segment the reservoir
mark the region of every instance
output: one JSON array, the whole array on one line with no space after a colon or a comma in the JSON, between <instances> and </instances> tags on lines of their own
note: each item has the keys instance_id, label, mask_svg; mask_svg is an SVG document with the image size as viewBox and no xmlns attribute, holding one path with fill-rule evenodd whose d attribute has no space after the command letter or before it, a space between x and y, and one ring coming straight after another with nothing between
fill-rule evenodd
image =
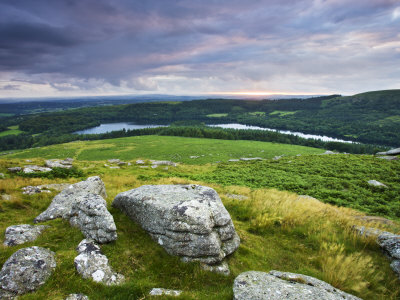
<instances>
[{"instance_id":1,"label":"reservoir","mask_svg":"<svg viewBox=\"0 0 400 300\"><path fill-rule=\"evenodd\" d=\"M246 125L235 123L231 123L227 124L223 124L207 125L211 127L216 127L234 129L260 130L278 132L284 134L289 134L301 137L301 138L310 139L319 139L323 141L332 142L352 143L356 143L352 141L347 141L330 137L318 135L308 134L303 133L299 132L294 132L287 130L278 130L274 129L255 126Z\"/></svg>"},{"instance_id":2,"label":"reservoir","mask_svg":"<svg viewBox=\"0 0 400 300\"><path fill-rule=\"evenodd\" d=\"M148 128L162 127L166 127L166 125L140 125L123 122L119 123L108 123L102 124L98 126L75 132L77 134L100 134L115 131L119 131L124 129L126 130L130 130Z\"/></svg>"}]
</instances>

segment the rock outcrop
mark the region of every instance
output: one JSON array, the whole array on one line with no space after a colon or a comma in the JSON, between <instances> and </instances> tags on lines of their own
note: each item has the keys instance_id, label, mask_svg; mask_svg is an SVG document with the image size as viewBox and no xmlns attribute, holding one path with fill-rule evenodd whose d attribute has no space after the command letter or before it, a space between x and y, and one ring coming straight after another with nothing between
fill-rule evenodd
<instances>
[{"instance_id":1,"label":"rock outcrop","mask_svg":"<svg viewBox=\"0 0 400 300\"><path fill-rule=\"evenodd\" d=\"M77 248L79 255L74 259L74 263L77 271L83 278L87 279L91 279L97 282L102 283L106 285L117 285L123 283L125 279L123 275L114 272L108 264L108 260L106 256L102 253L99 246L92 241L86 239L81 241Z\"/></svg>"},{"instance_id":2,"label":"rock outcrop","mask_svg":"<svg viewBox=\"0 0 400 300\"><path fill-rule=\"evenodd\" d=\"M136 222L140 224L169 254L180 256L186 261L200 261L207 264L218 264L228 255L234 252L240 244L240 240L235 230L229 214L223 205L216 191L208 187L197 185L146 185L117 195L112 205L120 209Z\"/></svg>"},{"instance_id":3,"label":"rock outcrop","mask_svg":"<svg viewBox=\"0 0 400 300\"><path fill-rule=\"evenodd\" d=\"M400 155L400 148L396 148L385 152L379 152L375 154L377 155Z\"/></svg>"},{"instance_id":4,"label":"rock outcrop","mask_svg":"<svg viewBox=\"0 0 400 300\"><path fill-rule=\"evenodd\" d=\"M106 193L104 184L98 175L93 177L89 177L86 181L79 182L71 185L53 198L52 202L46 210L34 219L34 223L50 220L57 218L64 218L68 219L70 215L71 210L74 203L80 200L81 196L91 193L100 195L106 198Z\"/></svg>"},{"instance_id":5,"label":"rock outcrop","mask_svg":"<svg viewBox=\"0 0 400 300\"><path fill-rule=\"evenodd\" d=\"M39 225L35 226L27 224L23 224L17 225L10 226L6 229L5 233L5 237L4 246L13 246L17 245L36 240L39 235L46 229L50 227L45 225Z\"/></svg>"},{"instance_id":6,"label":"rock outcrop","mask_svg":"<svg viewBox=\"0 0 400 300\"><path fill-rule=\"evenodd\" d=\"M106 201L100 196L95 194L87 194L80 197L79 201L73 203L70 215L70 224L73 226L79 227L82 232L87 239L92 239L100 243L105 243L113 241L117 239L116 226L113 218L107 209Z\"/></svg>"},{"instance_id":7,"label":"rock outcrop","mask_svg":"<svg viewBox=\"0 0 400 300\"><path fill-rule=\"evenodd\" d=\"M176 167L177 165L177 163L170 161L164 161L150 160L151 164L156 167L162 165L171 166Z\"/></svg>"},{"instance_id":8,"label":"rock outcrop","mask_svg":"<svg viewBox=\"0 0 400 300\"><path fill-rule=\"evenodd\" d=\"M72 167L72 163L73 159L69 159L63 160L51 159L53 160L46 160L45 162L45 166L51 168L66 168L68 169Z\"/></svg>"},{"instance_id":9,"label":"rock outcrop","mask_svg":"<svg viewBox=\"0 0 400 300\"><path fill-rule=\"evenodd\" d=\"M46 282L51 275L56 266L55 254L49 250L44 248L33 246L35 247L24 248L17 251L5 262L0 272L0 288L9 293L19 294L24 294L35 290Z\"/></svg>"},{"instance_id":10,"label":"rock outcrop","mask_svg":"<svg viewBox=\"0 0 400 300\"><path fill-rule=\"evenodd\" d=\"M28 174L33 173L44 172L48 172L52 171L52 169L47 167L43 167L35 165L28 165L23 168L23 173Z\"/></svg>"},{"instance_id":11,"label":"rock outcrop","mask_svg":"<svg viewBox=\"0 0 400 300\"><path fill-rule=\"evenodd\" d=\"M392 259L391 267L396 274L400 277L400 236L389 232L382 231L378 229L361 226L353 226L353 230L359 235L369 238L375 238L378 245L382 248L384 252L391 261Z\"/></svg>"},{"instance_id":12,"label":"rock outcrop","mask_svg":"<svg viewBox=\"0 0 400 300\"><path fill-rule=\"evenodd\" d=\"M325 282L312 277L299 274L275 271L271 271L268 273L262 272L250 271L242 273L236 277L233 286L234 300L262 300L266 299L271 300L297 300L301 299L314 300L360 300L360 298L351 295L337 289Z\"/></svg>"}]
</instances>

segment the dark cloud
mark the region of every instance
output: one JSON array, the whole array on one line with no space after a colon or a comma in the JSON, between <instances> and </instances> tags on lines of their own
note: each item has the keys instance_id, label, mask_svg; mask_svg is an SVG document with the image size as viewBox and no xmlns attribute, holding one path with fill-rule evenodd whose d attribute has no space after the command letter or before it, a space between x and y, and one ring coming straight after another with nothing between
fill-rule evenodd
<instances>
[{"instance_id":1,"label":"dark cloud","mask_svg":"<svg viewBox=\"0 0 400 300\"><path fill-rule=\"evenodd\" d=\"M391 68L400 67L399 56L399 32L400 18L393 18L392 14L399 5L398 0L314 0L261 0L257 1L227 0L206 0L202 1L176 0L165 1L161 0L61 0L57 1L37 0L3 0L0 4L0 70L13 73L18 72L18 77L27 77L46 83L52 88L59 91L70 91L93 89L100 84L135 90L148 90L165 89L167 83L182 91L197 85L206 90L217 90L220 83L223 89L234 89L240 84L260 89L283 88L274 82L284 82L288 85L301 76L314 79L305 82L321 83L321 89L331 85L325 78L335 78L338 87L347 85L349 73L360 74L353 80L365 83L364 74L372 82L374 75L360 72L360 69L375 70L375 76L387 77Z\"/></svg>"}]
</instances>

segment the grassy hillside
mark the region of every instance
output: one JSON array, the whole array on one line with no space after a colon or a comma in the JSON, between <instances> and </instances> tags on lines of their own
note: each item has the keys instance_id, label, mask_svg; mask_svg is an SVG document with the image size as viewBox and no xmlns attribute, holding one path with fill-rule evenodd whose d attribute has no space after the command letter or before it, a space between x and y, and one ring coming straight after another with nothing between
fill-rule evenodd
<instances>
[{"instance_id":1,"label":"grassy hillside","mask_svg":"<svg viewBox=\"0 0 400 300\"><path fill-rule=\"evenodd\" d=\"M268 271L273 269L310 275L326 281L341 289L365 299L399 299L400 291L397 277L389 267L389 262L373 242L355 236L351 229L353 224L368 225L361 218L363 212L320 202L329 201L336 190L338 198L344 193L349 196L347 205L351 205L351 199L357 199L361 209L367 204L362 201L366 196L378 199L387 195L383 191L368 188L363 182L371 178L384 182L392 193L393 203L399 203L399 184L395 177L400 171L400 162L379 160L368 156L346 155L315 155L322 151L318 149L248 141L219 141L203 139L146 136L102 141L71 143L28 150L1 157L0 162L0 172L7 174L6 179L0 179L0 193L13 196L11 200L0 200L0 232L10 225L25 223L32 224L33 219L47 207L56 193L29 196L21 194L21 187L46 183L75 182L93 175L100 175L106 186L108 207L115 220L118 231L118 240L102 246L102 251L107 255L112 268L126 276L127 282L119 287L107 287L81 278L75 271L73 260L77 254L75 248L83 237L79 230L71 227L66 221L56 220L45 222L52 227L42 234L36 242L9 248L0 245L0 265L17 249L34 245L46 247L57 253L57 269L49 281L36 292L20 297L20 299L64 299L68 293L85 293L92 299L152 299L146 294L154 287L180 289L185 291L179 299L232 299L232 286L234 278L242 272L250 270ZM197 183L213 187L217 190L232 218L241 240L240 248L228 260L232 275L227 277L203 271L197 263L183 263L178 258L170 256L139 227L118 210L111 207L112 200L118 193L146 184L176 184L180 183ZM68 156L76 157L74 165L85 174L80 178L53 179L39 178L26 178L7 173L6 167L27 164L42 164L45 158L64 158ZM133 162L139 159L170 159L185 162L174 168L141 168ZM214 164L218 160L224 160L251 155L269 158L262 162L247 162ZM132 166L123 166L119 169L111 169L105 165L110 157L132 162ZM400 222L389 224L378 223L372 225L395 233L400 233ZM294 189L300 194L312 194L321 189L320 201L308 198L298 198L297 194L283 190ZM238 194L249 197L245 200L230 199L227 194ZM281 160L273 161L270 157L286 154ZM189 159L193 155L206 155L197 159ZM347 180L349 186L342 186Z\"/></svg>"},{"instance_id":2,"label":"grassy hillside","mask_svg":"<svg viewBox=\"0 0 400 300\"><path fill-rule=\"evenodd\" d=\"M134 137L85 142L75 142L64 144L24 150L11 155L7 155L8 158L30 158L34 157L53 158L61 158L70 157L82 160L105 160L113 158L119 158L123 160L130 160L139 158L165 160L171 160L188 164L202 164L220 161L226 161L243 157L253 157L272 158L279 155L316 154L324 152L323 150L309 147L251 141L234 141L179 137L159 136L138 136ZM200 156L197 158L190 158L190 156Z\"/></svg>"}]
</instances>

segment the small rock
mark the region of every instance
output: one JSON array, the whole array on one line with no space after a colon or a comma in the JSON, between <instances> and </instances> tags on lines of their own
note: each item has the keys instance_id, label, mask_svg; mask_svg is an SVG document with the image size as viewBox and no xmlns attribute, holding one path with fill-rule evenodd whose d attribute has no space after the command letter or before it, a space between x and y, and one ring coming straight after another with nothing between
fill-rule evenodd
<instances>
[{"instance_id":1,"label":"small rock","mask_svg":"<svg viewBox=\"0 0 400 300\"><path fill-rule=\"evenodd\" d=\"M79 255L74 259L74 263L78 273L85 279L91 279L97 282L102 283L106 285L117 285L123 283L125 280L124 276L113 271L108 264L108 260L106 256L102 253L99 246L92 241L84 239L80 243L77 248Z\"/></svg>"},{"instance_id":2,"label":"small rock","mask_svg":"<svg viewBox=\"0 0 400 300\"><path fill-rule=\"evenodd\" d=\"M259 160L263 160L263 158L258 157L246 158L244 157L239 159L242 161L246 161Z\"/></svg>"},{"instance_id":3,"label":"small rock","mask_svg":"<svg viewBox=\"0 0 400 300\"><path fill-rule=\"evenodd\" d=\"M120 167L118 166L111 166L108 168L113 169L120 169Z\"/></svg>"},{"instance_id":4,"label":"small rock","mask_svg":"<svg viewBox=\"0 0 400 300\"><path fill-rule=\"evenodd\" d=\"M136 164L144 164L146 163L142 160L138 160L137 159Z\"/></svg>"},{"instance_id":5,"label":"small rock","mask_svg":"<svg viewBox=\"0 0 400 300\"><path fill-rule=\"evenodd\" d=\"M400 278L400 260L394 260L390 265L390 266L395 273L399 276L399 280Z\"/></svg>"},{"instance_id":6,"label":"small rock","mask_svg":"<svg viewBox=\"0 0 400 300\"><path fill-rule=\"evenodd\" d=\"M42 167L35 165L27 165L29 166L25 166L23 170L23 173L27 174L41 172L48 172L52 171L52 169L47 167Z\"/></svg>"},{"instance_id":7,"label":"small rock","mask_svg":"<svg viewBox=\"0 0 400 300\"><path fill-rule=\"evenodd\" d=\"M247 200L248 198L248 197L243 195L233 194L227 193L229 194L225 194L226 197L231 199L240 200L240 201L243 200Z\"/></svg>"},{"instance_id":8,"label":"small rock","mask_svg":"<svg viewBox=\"0 0 400 300\"><path fill-rule=\"evenodd\" d=\"M5 237L4 246L13 246L36 240L39 235L46 229L51 226L39 225L35 226L26 224L22 224L20 225L16 225L10 226L6 229L5 233Z\"/></svg>"},{"instance_id":9,"label":"small rock","mask_svg":"<svg viewBox=\"0 0 400 300\"><path fill-rule=\"evenodd\" d=\"M22 194L31 195L40 193L45 192L51 192L48 190L42 189L38 186L25 186L27 187L23 187L22 190L23 191Z\"/></svg>"},{"instance_id":10,"label":"small rock","mask_svg":"<svg viewBox=\"0 0 400 300\"><path fill-rule=\"evenodd\" d=\"M171 161L159 161L151 160L151 164L154 165L164 165L176 167L177 165L178 164Z\"/></svg>"},{"instance_id":11,"label":"small rock","mask_svg":"<svg viewBox=\"0 0 400 300\"><path fill-rule=\"evenodd\" d=\"M118 159L110 159L107 161L111 164L119 164L117 163L122 162Z\"/></svg>"},{"instance_id":12,"label":"small rock","mask_svg":"<svg viewBox=\"0 0 400 300\"><path fill-rule=\"evenodd\" d=\"M82 232L87 239L92 239L97 242L101 243L105 243L113 241L117 239L116 226L112 215L107 211L107 203L101 196L94 194L86 194L72 205L70 223L73 226L79 227Z\"/></svg>"},{"instance_id":13,"label":"small rock","mask_svg":"<svg viewBox=\"0 0 400 300\"><path fill-rule=\"evenodd\" d=\"M152 166L150 167L154 169L158 167L158 165L152 165Z\"/></svg>"},{"instance_id":14,"label":"small rock","mask_svg":"<svg viewBox=\"0 0 400 300\"><path fill-rule=\"evenodd\" d=\"M400 155L400 148L395 148L397 149L392 149L386 152L387 155Z\"/></svg>"},{"instance_id":15,"label":"small rock","mask_svg":"<svg viewBox=\"0 0 400 300\"><path fill-rule=\"evenodd\" d=\"M201 156L190 156L191 159L196 159L200 157Z\"/></svg>"},{"instance_id":16,"label":"small rock","mask_svg":"<svg viewBox=\"0 0 400 300\"><path fill-rule=\"evenodd\" d=\"M19 172L23 170L22 169L21 167L10 167L12 168L8 168L8 172L9 171L13 173Z\"/></svg>"},{"instance_id":17,"label":"small rock","mask_svg":"<svg viewBox=\"0 0 400 300\"><path fill-rule=\"evenodd\" d=\"M271 271L269 273L252 271L248 271L240 274L235 278L233 288L234 300L263 300L267 299L274 300L298 300L300 299L315 300L327 299L332 300L361 300L359 298L341 291L325 282L309 276L287 272Z\"/></svg>"},{"instance_id":18,"label":"small rock","mask_svg":"<svg viewBox=\"0 0 400 300\"><path fill-rule=\"evenodd\" d=\"M237 159L229 159L228 162L238 162L241 160Z\"/></svg>"},{"instance_id":19,"label":"small rock","mask_svg":"<svg viewBox=\"0 0 400 300\"><path fill-rule=\"evenodd\" d=\"M321 154L324 155L329 155L334 154L338 154L338 153L331 151L328 150L323 153Z\"/></svg>"},{"instance_id":20,"label":"small rock","mask_svg":"<svg viewBox=\"0 0 400 300\"><path fill-rule=\"evenodd\" d=\"M119 164L117 165L122 166L127 164L127 163L123 161L121 161L117 163Z\"/></svg>"},{"instance_id":21,"label":"small rock","mask_svg":"<svg viewBox=\"0 0 400 300\"><path fill-rule=\"evenodd\" d=\"M223 261L222 263L214 265L211 265L203 263L200 265L202 269L208 271L220 274L227 276L230 274L230 270L228 265L226 261Z\"/></svg>"},{"instance_id":22,"label":"small rock","mask_svg":"<svg viewBox=\"0 0 400 300\"><path fill-rule=\"evenodd\" d=\"M149 168L149 166L140 166L140 168Z\"/></svg>"},{"instance_id":23,"label":"small rock","mask_svg":"<svg viewBox=\"0 0 400 300\"><path fill-rule=\"evenodd\" d=\"M272 159L274 160L278 160L282 158L284 156L282 155L280 156L276 156Z\"/></svg>"},{"instance_id":24,"label":"small rock","mask_svg":"<svg viewBox=\"0 0 400 300\"><path fill-rule=\"evenodd\" d=\"M83 294L69 294L65 300L89 300L88 296L87 296Z\"/></svg>"},{"instance_id":25,"label":"small rock","mask_svg":"<svg viewBox=\"0 0 400 300\"><path fill-rule=\"evenodd\" d=\"M131 166L132 164L133 163L129 162L128 161L127 166Z\"/></svg>"},{"instance_id":26,"label":"small rock","mask_svg":"<svg viewBox=\"0 0 400 300\"><path fill-rule=\"evenodd\" d=\"M368 183L369 185L377 187L387 188L388 187L384 184L378 181L374 180L369 180Z\"/></svg>"},{"instance_id":27,"label":"small rock","mask_svg":"<svg viewBox=\"0 0 400 300\"><path fill-rule=\"evenodd\" d=\"M1 195L2 200L7 201L11 201L12 200L12 196L7 194L2 194L4 195Z\"/></svg>"},{"instance_id":28,"label":"small rock","mask_svg":"<svg viewBox=\"0 0 400 300\"><path fill-rule=\"evenodd\" d=\"M0 288L9 292L20 294L24 294L35 290L40 286L44 284L51 275L56 266L55 254L49 250L44 248L33 246L35 247L24 248L17 251L5 262L0 272Z\"/></svg>"},{"instance_id":29,"label":"small rock","mask_svg":"<svg viewBox=\"0 0 400 300\"><path fill-rule=\"evenodd\" d=\"M150 291L149 295L154 296L160 296L164 295L169 296L178 296L183 292L179 290L172 290L161 288L154 288Z\"/></svg>"}]
</instances>

